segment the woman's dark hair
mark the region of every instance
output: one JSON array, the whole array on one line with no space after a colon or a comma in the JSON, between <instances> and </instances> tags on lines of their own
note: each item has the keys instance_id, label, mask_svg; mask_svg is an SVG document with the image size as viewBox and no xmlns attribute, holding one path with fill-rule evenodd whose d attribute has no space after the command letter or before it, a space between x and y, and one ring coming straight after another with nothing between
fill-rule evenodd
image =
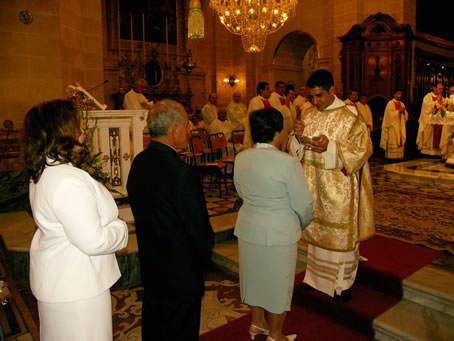
<instances>
[{"instance_id":1,"label":"woman's dark hair","mask_svg":"<svg viewBox=\"0 0 454 341\"><path fill-rule=\"evenodd\" d=\"M24 121L24 153L25 173L36 183L37 183L46 165L46 158L63 163L69 163L73 161L77 161L78 156L75 152L75 146L81 146L77 140L81 133L78 116L72 102L71 101L58 99L42 103L32 108L27 114Z\"/></svg>"},{"instance_id":2,"label":"woman's dark hair","mask_svg":"<svg viewBox=\"0 0 454 341\"><path fill-rule=\"evenodd\" d=\"M281 132L283 128L283 119L282 115L279 111L274 108L269 107L259 110L255 111L251 113L249 118L251 134L252 139L254 143L267 143L271 142L274 138L276 132Z\"/></svg>"}]
</instances>

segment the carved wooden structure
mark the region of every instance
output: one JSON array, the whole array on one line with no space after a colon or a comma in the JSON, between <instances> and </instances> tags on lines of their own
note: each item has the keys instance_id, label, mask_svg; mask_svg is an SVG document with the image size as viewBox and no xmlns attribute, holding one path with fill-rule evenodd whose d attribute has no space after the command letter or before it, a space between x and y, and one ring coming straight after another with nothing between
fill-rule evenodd
<instances>
[{"instance_id":1,"label":"carved wooden structure","mask_svg":"<svg viewBox=\"0 0 454 341\"><path fill-rule=\"evenodd\" d=\"M380 108L373 110L375 122L383 113L387 100L391 99L393 90L400 88L403 92L403 101L408 104L410 98L411 58L411 43L414 38L410 25L397 24L391 16L380 13L368 17L361 25L354 25L346 35L338 38L342 43L341 57L342 61L342 79L344 86L344 96L349 89L354 89L367 94L372 108L376 102Z\"/></svg>"}]
</instances>

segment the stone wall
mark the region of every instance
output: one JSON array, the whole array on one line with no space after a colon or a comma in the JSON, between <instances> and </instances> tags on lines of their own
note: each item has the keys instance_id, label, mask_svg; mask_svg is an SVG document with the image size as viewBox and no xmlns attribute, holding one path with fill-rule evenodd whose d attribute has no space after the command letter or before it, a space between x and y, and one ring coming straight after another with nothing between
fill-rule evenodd
<instances>
[{"instance_id":1,"label":"stone wall","mask_svg":"<svg viewBox=\"0 0 454 341\"><path fill-rule=\"evenodd\" d=\"M78 1L52 0L42 0L38 1L28 0L25 1L1 1L0 6L0 100L1 104L0 115L0 124L7 119L12 120L17 128L21 127L26 113L32 106L42 101L66 96L66 85L77 82L87 88L103 82L102 28L101 21L101 0L82 0ZM33 22L29 24L23 24L19 18L19 13L27 9L33 16ZM99 101L103 103L104 95L102 88L91 92Z\"/></svg>"},{"instance_id":2,"label":"stone wall","mask_svg":"<svg viewBox=\"0 0 454 341\"><path fill-rule=\"evenodd\" d=\"M217 91L220 105L226 105L231 99L231 95L234 90L242 91L243 102L247 103L256 93L256 85L258 81L268 81L272 90L276 80L274 74L270 71L275 63L275 56L276 50L280 43L289 33L296 32L305 33L315 41L315 46L318 53L318 65L332 71L338 91L342 90L341 77L341 64L339 56L342 47L340 41L336 38L347 33L353 25L361 23L371 15L381 12L390 15L399 23L409 23L414 31L416 16L416 6L415 1L407 0L383 0L373 1L351 0L337 1L333 0L323 1L309 0L299 1L296 16L289 20L278 32L271 34L268 38L265 50L258 54L247 54L243 52L240 38L229 33L220 23L214 11L209 7L209 0L203 0L202 5L205 16L205 32L206 38L197 43L198 66L206 73L205 85L208 92ZM223 82L224 77L233 72L241 82L233 88ZM206 103L206 98L199 102L199 98L195 97L193 101L193 107L199 107Z\"/></svg>"}]
</instances>

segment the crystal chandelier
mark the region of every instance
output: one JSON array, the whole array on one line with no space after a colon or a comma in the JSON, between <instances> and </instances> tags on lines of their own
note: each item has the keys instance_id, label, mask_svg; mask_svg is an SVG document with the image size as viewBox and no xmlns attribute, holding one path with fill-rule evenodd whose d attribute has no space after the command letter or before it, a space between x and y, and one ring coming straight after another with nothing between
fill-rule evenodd
<instances>
[{"instance_id":1,"label":"crystal chandelier","mask_svg":"<svg viewBox=\"0 0 454 341\"><path fill-rule=\"evenodd\" d=\"M296 6L298 0L210 0L210 7L216 11L222 24L233 34L241 35L243 48L247 52L260 52L264 49L268 35L279 30L288 19L294 15Z\"/></svg>"}]
</instances>

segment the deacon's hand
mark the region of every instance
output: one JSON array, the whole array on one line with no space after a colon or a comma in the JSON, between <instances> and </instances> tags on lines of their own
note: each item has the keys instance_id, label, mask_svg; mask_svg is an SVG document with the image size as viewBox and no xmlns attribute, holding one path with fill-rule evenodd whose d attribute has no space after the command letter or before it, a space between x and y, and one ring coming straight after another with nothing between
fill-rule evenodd
<instances>
[{"instance_id":1,"label":"deacon's hand","mask_svg":"<svg viewBox=\"0 0 454 341\"><path fill-rule=\"evenodd\" d=\"M296 108L296 119L299 120L301 119L301 109L298 105Z\"/></svg>"},{"instance_id":2,"label":"deacon's hand","mask_svg":"<svg viewBox=\"0 0 454 341\"><path fill-rule=\"evenodd\" d=\"M327 150L328 142L329 144L329 139L324 135L320 135L320 140L316 141L315 140L305 145L306 149L312 150L312 151L316 152L321 153Z\"/></svg>"},{"instance_id":3,"label":"deacon's hand","mask_svg":"<svg viewBox=\"0 0 454 341\"><path fill-rule=\"evenodd\" d=\"M302 120L298 119L294 121L294 133L296 136L300 136L302 135L305 128L304 122Z\"/></svg>"}]
</instances>

